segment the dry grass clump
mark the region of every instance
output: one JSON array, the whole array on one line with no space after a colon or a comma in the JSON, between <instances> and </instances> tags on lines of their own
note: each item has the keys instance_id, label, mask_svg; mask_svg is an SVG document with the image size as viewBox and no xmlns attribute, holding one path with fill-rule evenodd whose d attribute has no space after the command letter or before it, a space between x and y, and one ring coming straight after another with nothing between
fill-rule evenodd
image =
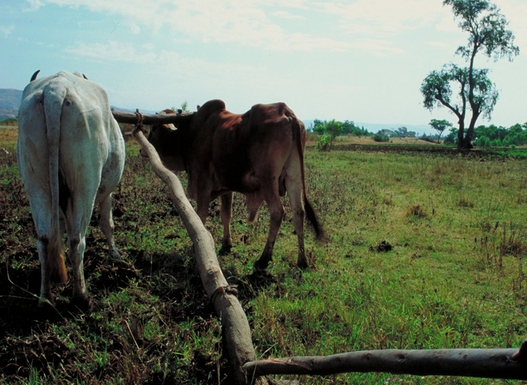
<instances>
[{"instance_id":1,"label":"dry grass clump","mask_svg":"<svg viewBox=\"0 0 527 385\"><path fill-rule=\"evenodd\" d=\"M406 217L422 218L426 218L428 216L427 215L424 209L421 205L417 204L418 205L413 205L407 208L406 213Z\"/></svg>"}]
</instances>

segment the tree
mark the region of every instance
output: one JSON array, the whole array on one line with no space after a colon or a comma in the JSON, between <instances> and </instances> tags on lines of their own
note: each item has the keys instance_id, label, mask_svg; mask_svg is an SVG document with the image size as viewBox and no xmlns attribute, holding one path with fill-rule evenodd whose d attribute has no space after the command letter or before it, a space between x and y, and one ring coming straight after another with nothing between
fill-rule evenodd
<instances>
[{"instance_id":1,"label":"tree","mask_svg":"<svg viewBox=\"0 0 527 385\"><path fill-rule=\"evenodd\" d=\"M188 108L188 102L186 101L184 101L179 109L176 109L176 107L172 107L172 110L178 113L179 114L183 113L187 113L190 112Z\"/></svg>"},{"instance_id":2,"label":"tree","mask_svg":"<svg viewBox=\"0 0 527 385\"><path fill-rule=\"evenodd\" d=\"M373 137L374 141L379 142L388 142L393 135L394 133L393 131L385 129L381 129L383 130L379 130Z\"/></svg>"},{"instance_id":3,"label":"tree","mask_svg":"<svg viewBox=\"0 0 527 385\"><path fill-rule=\"evenodd\" d=\"M527 144L527 129L523 130L525 125L516 124L508 128L502 127L498 127L494 125L486 126L481 125L476 128L474 132L474 145L481 147L500 146L523 145Z\"/></svg>"},{"instance_id":4,"label":"tree","mask_svg":"<svg viewBox=\"0 0 527 385\"><path fill-rule=\"evenodd\" d=\"M336 138L336 137L341 135L343 133L342 124L342 123L335 120L332 120L326 124L326 130L327 134L331 135L332 139Z\"/></svg>"},{"instance_id":5,"label":"tree","mask_svg":"<svg viewBox=\"0 0 527 385\"><path fill-rule=\"evenodd\" d=\"M394 134L396 137L403 138L408 136L408 128L403 126L396 129Z\"/></svg>"},{"instance_id":6,"label":"tree","mask_svg":"<svg viewBox=\"0 0 527 385\"><path fill-rule=\"evenodd\" d=\"M438 131L438 143L440 142L440 138L444 130L448 128L452 127L452 125L449 121L445 120L442 120L432 119L429 123L430 126L437 131Z\"/></svg>"},{"instance_id":7,"label":"tree","mask_svg":"<svg viewBox=\"0 0 527 385\"><path fill-rule=\"evenodd\" d=\"M328 122L326 121L323 122L319 120L314 120L314 132L321 134L318 140L317 149L324 151L328 151L331 149L333 142L335 138L343 133L343 127L342 123L337 121L334 119Z\"/></svg>"},{"instance_id":8,"label":"tree","mask_svg":"<svg viewBox=\"0 0 527 385\"><path fill-rule=\"evenodd\" d=\"M456 54L461 55L468 63L468 67L460 67L452 63L444 66L441 71L433 71L422 81L421 92L424 97L424 107L431 110L435 107L444 106L457 116L458 121L457 144L459 149L467 149L471 147L476 121L482 115L490 119L491 114L498 99L498 92L495 86L488 77L488 69L478 69L474 67L476 55L480 52L487 56L496 60L507 56L512 61L514 56L519 55L519 48L514 45L514 37L513 32L507 29L508 22L495 5L486 0L443 0L443 5L451 6L455 17L460 19L459 26L463 31L469 34L467 45L458 47ZM459 86L459 91L453 98L452 84ZM471 114L467 127L465 121L469 108Z\"/></svg>"},{"instance_id":9,"label":"tree","mask_svg":"<svg viewBox=\"0 0 527 385\"><path fill-rule=\"evenodd\" d=\"M318 134L321 135L325 134L326 130L326 122L324 122L318 119L316 119L315 118L314 123L313 131Z\"/></svg>"}]
</instances>

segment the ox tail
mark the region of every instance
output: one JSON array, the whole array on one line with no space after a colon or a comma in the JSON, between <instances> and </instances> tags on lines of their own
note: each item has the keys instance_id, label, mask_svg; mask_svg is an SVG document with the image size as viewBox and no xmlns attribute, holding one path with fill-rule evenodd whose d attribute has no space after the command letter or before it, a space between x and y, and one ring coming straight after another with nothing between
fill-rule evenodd
<instances>
[{"instance_id":1,"label":"ox tail","mask_svg":"<svg viewBox=\"0 0 527 385\"><path fill-rule=\"evenodd\" d=\"M304 157L305 129L302 122L297 119L294 114L291 118L293 129L294 139L296 143L300 161L301 170L302 186L304 202L304 209L308 220L311 224L315 233L316 239L320 241L325 241L326 239L322 226L316 214L313 206L307 195L305 180Z\"/></svg>"},{"instance_id":2,"label":"ox tail","mask_svg":"<svg viewBox=\"0 0 527 385\"><path fill-rule=\"evenodd\" d=\"M60 226L59 178L60 168L60 160L59 155L62 107L68 91L62 87L55 87L44 91L44 99L43 101L47 136L49 160L49 168L51 208L50 229L50 238L48 244L45 264L48 277L50 281L61 283L66 282L67 278L67 273L65 264Z\"/></svg>"}]
</instances>

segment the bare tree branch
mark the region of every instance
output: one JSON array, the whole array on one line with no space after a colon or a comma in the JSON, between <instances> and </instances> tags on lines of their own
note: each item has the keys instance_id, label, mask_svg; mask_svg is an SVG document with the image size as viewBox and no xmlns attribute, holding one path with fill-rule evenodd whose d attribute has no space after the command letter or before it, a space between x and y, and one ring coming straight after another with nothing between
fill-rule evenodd
<instances>
[{"instance_id":1,"label":"bare tree branch","mask_svg":"<svg viewBox=\"0 0 527 385\"><path fill-rule=\"evenodd\" d=\"M242 366L250 375L257 376L275 374L294 374L325 375L349 372L388 372L396 374L433 375L465 376L487 378L520 379L527 380L527 362L517 359L512 359L513 354L518 352L518 349L447 349L443 350L387 350L365 351L337 354L324 357L320 356L284 358L249 362Z\"/></svg>"}]
</instances>

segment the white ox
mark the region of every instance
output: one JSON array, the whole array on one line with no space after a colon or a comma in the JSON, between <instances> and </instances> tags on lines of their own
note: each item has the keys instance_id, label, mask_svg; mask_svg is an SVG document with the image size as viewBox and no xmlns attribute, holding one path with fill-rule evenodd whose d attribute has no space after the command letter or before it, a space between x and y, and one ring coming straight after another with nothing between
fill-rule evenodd
<instances>
[{"instance_id":1,"label":"white ox","mask_svg":"<svg viewBox=\"0 0 527 385\"><path fill-rule=\"evenodd\" d=\"M39 306L53 302L51 288L52 282L65 282L67 277L64 259L60 218L63 214L69 245L68 254L72 264L74 298L86 302L88 298L84 276L83 261L86 244L85 236L95 204L100 204L100 225L107 239L112 256L119 257L113 238L113 222L111 208L111 193L121 179L125 158L125 147L121 131L111 112L106 92L98 85L89 81L79 73L72 74L64 71L36 80L37 70L24 90L18 118L19 124L17 153L18 167L28 195L33 218L36 228L38 253L41 266L41 284Z\"/></svg>"}]
</instances>

